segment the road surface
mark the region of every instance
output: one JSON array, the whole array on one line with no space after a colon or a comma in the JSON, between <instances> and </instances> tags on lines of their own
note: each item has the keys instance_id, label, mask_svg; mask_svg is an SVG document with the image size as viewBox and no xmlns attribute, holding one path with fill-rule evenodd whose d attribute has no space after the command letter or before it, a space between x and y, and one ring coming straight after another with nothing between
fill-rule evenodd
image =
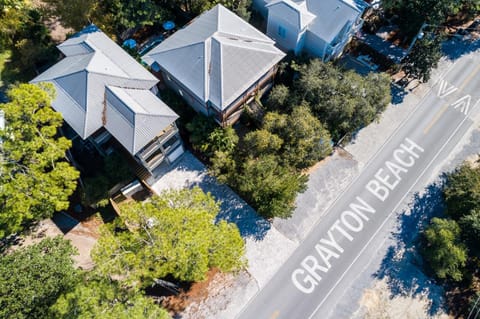
<instances>
[{"instance_id":1,"label":"road surface","mask_svg":"<svg viewBox=\"0 0 480 319\"><path fill-rule=\"evenodd\" d=\"M480 53L457 60L441 78L430 84L432 88L411 114L386 142L364 169L362 173L337 200L278 271L240 313L238 319L280 319L327 318L332 315L332 311L347 290L351 288L350 284L369 263L371 251L383 241L379 233L387 222L391 221L400 206L425 180L441 164L472 125L474 117L480 109Z\"/></svg>"}]
</instances>

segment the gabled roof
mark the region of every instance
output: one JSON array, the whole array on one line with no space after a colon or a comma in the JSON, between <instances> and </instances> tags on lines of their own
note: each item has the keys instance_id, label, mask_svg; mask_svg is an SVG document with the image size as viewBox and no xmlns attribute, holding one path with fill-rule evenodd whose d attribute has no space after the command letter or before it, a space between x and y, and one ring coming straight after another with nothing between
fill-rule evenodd
<instances>
[{"instance_id":1,"label":"gabled roof","mask_svg":"<svg viewBox=\"0 0 480 319\"><path fill-rule=\"evenodd\" d=\"M310 24L314 20L316 16L309 12L305 4L306 3L298 3L294 1L290 0L275 0L265 5L269 8L276 7L275 12L294 25L300 30L302 30Z\"/></svg>"},{"instance_id":2,"label":"gabled roof","mask_svg":"<svg viewBox=\"0 0 480 319\"><path fill-rule=\"evenodd\" d=\"M317 17L309 27L309 31L315 34L319 37L323 39L328 43L332 42L346 24L355 22L368 6L366 2L362 0L324 0L320 1L316 0L305 0L307 9Z\"/></svg>"},{"instance_id":3,"label":"gabled roof","mask_svg":"<svg viewBox=\"0 0 480 319\"><path fill-rule=\"evenodd\" d=\"M152 117L154 123L148 120L135 122L135 132L147 132L145 136L151 136L150 140L145 142L143 146L164 129L167 125L163 125L164 120L172 122L177 118L164 110L169 108L149 91L158 82L156 78L120 47L95 26L91 25L58 46L58 47L66 57L35 78L30 82L35 83L46 81L53 83L57 91L57 96L52 104L53 108L62 114L64 119L84 140L103 126L104 126L134 155L145 138L135 136L136 145L126 146L122 141L123 136L117 136L113 133L123 133L121 128L114 128L113 118L111 119L105 115L107 87L135 89L137 93L130 95L126 94L121 95L129 100L124 104L132 108L133 112L140 112L142 117ZM135 103L139 104L144 103L151 103L147 106L136 107ZM168 114L165 119L159 119L160 114ZM150 130L156 131L152 137ZM136 103L135 98L139 99Z\"/></svg>"},{"instance_id":4,"label":"gabled roof","mask_svg":"<svg viewBox=\"0 0 480 319\"><path fill-rule=\"evenodd\" d=\"M281 10L285 13L287 17L292 15L293 10L297 12L297 17L295 21L301 25L308 24L308 30L328 43L332 42L335 38L346 25L355 21L364 11L370 5L362 0L267 0L267 7L277 10Z\"/></svg>"},{"instance_id":5,"label":"gabled roof","mask_svg":"<svg viewBox=\"0 0 480 319\"><path fill-rule=\"evenodd\" d=\"M178 31L141 58L150 65L155 62L185 86L202 101L209 101L220 110L224 110L246 90L286 55L274 46L274 41L221 5L217 5L212 9L204 13L183 29Z\"/></svg>"}]
</instances>

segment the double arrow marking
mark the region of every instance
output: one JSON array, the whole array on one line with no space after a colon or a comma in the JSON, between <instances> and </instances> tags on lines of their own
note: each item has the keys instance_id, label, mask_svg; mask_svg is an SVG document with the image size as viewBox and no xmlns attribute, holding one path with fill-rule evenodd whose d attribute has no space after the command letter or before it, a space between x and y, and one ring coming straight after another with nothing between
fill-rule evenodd
<instances>
[{"instance_id":1,"label":"double arrow marking","mask_svg":"<svg viewBox=\"0 0 480 319\"><path fill-rule=\"evenodd\" d=\"M452 85L449 86L448 82L446 80L442 79L439 87L438 96L441 98L443 98L449 95L457 90L458 88Z\"/></svg>"},{"instance_id":2,"label":"double arrow marking","mask_svg":"<svg viewBox=\"0 0 480 319\"><path fill-rule=\"evenodd\" d=\"M453 103L453 104L450 105L454 107L454 109L460 108L460 110L463 114L467 115L468 113L471 101L471 96L467 94Z\"/></svg>"}]
</instances>

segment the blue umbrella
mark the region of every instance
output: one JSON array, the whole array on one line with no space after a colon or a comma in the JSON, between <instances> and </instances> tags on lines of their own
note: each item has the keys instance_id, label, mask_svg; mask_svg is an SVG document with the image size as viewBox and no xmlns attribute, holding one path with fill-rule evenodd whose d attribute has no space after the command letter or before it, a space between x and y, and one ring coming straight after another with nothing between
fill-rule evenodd
<instances>
[{"instance_id":1,"label":"blue umbrella","mask_svg":"<svg viewBox=\"0 0 480 319\"><path fill-rule=\"evenodd\" d=\"M124 41L122 45L123 46L128 48L133 49L135 48L137 44L135 40L133 39L128 39Z\"/></svg>"},{"instance_id":2,"label":"blue umbrella","mask_svg":"<svg viewBox=\"0 0 480 319\"><path fill-rule=\"evenodd\" d=\"M163 23L162 27L167 31L172 30L174 27L175 29L175 23L172 21L167 21Z\"/></svg>"}]
</instances>

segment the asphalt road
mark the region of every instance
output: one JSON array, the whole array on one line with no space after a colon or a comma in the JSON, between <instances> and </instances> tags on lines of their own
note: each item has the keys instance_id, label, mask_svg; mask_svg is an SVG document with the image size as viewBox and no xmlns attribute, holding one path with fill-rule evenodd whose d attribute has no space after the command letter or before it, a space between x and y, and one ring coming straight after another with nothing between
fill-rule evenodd
<instances>
[{"instance_id":1,"label":"asphalt road","mask_svg":"<svg viewBox=\"0 0 480 319\"><path fill-rule=\"evenodd\" d=\"M337 200L279 270L242 311L238 318L245 319L277 319L328 318L339 301L351 287L351 283L369 263L371 253L385 240L379 234L387 222L391 221L401 204L407 201L413 190L421 188L426 178L439 167L473 123L472 117L480 111L480 53L472 57L459 58L452 67L435 83L431 83L431 90L399 128L390 136L382 147L364 169L362 173Z\"/></svg>"}]
</instances>

